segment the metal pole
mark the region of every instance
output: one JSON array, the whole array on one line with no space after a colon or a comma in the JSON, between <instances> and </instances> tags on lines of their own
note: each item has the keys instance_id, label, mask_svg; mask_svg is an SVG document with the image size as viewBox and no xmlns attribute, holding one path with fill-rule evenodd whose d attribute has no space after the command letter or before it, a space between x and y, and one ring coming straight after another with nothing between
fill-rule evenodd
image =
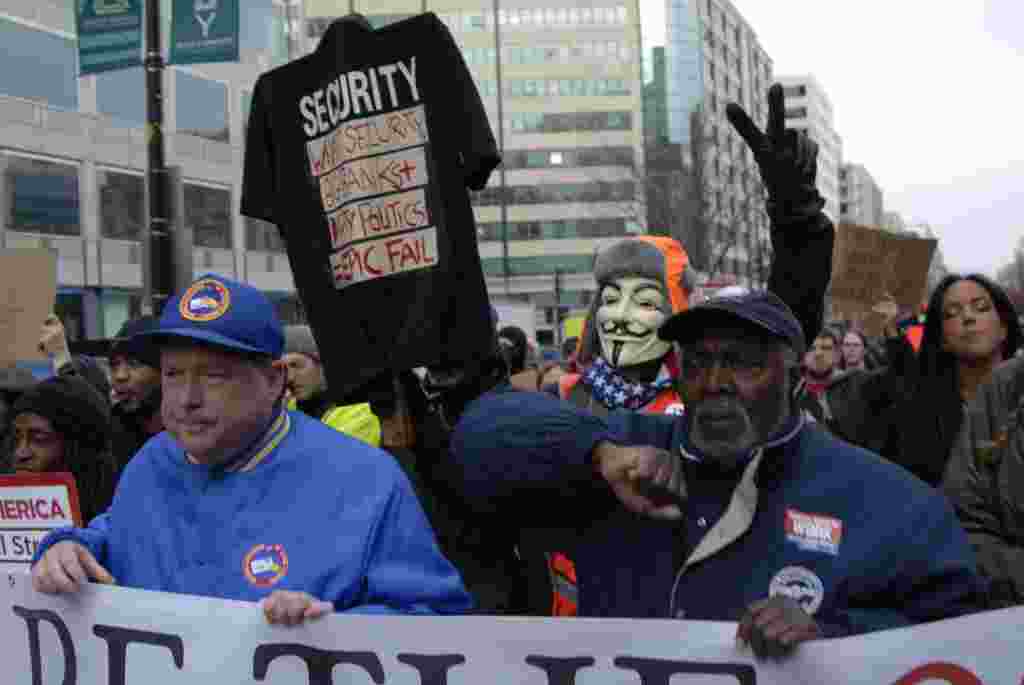
<instances>
[{"instance_id":1,"label":"metal pole","mask_svg":"<svg viewBox=\"0 0 1024 685\"><path fill-rule=\"evenodd\" d=\"M159 314L163 304L172 294L172 251L167 196L167 174L165 163L163 125L163 83L164 63L161 51L160 22L160 0L146 0L146 33L145 56L147 115L146 137L148 162L147 169L149 214L148 257L148 279L144 277L146 289L143 305L144 313Z\"/></svg>"},{"instance_id":2,"label":"metal pole","mask_svg":"<svg viewBox=\"0 0 1024 685\"><path fill-rule=\"evenodd\" d=\"M561 306L562 292L562 273L561 269L556 268L554 274L554 282L555 314L554 318L555 328L555 339L557 347L560 349L563 341L562 328L562 310Z\"/></svg>"},{"instance_id":3,"label":"metal pole","mask_svg":"<svg viewBox=\"0 0 1024 685\"><path fill-rule=\"evenodd\" d=\"M500 153L503 158L505 153L504 134L502 60L502 48L499 16L500 10L500 0L493 0L493 14L496 58L495 65L498 129L498 144ZM509 294L510 262L508 240L508 223L506 173L504 163L498 167L500 190L499 194L503 268L505 292Z\"/></svg>"}]
</instances>

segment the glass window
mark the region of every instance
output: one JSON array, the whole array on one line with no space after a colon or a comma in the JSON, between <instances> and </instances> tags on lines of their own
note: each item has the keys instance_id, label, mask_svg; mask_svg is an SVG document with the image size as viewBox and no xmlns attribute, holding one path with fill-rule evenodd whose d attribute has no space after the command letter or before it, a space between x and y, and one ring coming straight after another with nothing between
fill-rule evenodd
<instances>
[{"instance_id":1,"label":"glass window","mask_svg":"<svg viewBox=\"0 0 1024 685\"><path fill-rule=\"evenodd\" d=\"M516 26L520 24L520 15L519 11L513 10L509 10L508 23L511 25Z\"/></svg>"},{"instance_id":2,"label":"glass window","mask_svg":"<svg viewBox=\"0 0 1024 685\"><path fill-rule=\"evenodd\" d=\"M510 79L509 83L510 87L510 94L513 96L522 96L524 93L524 81L519 79Z\"/></svg>"},{"instance_id":3,"label":"glass window","mask_svg":"<svg viewBox=\"0 0 1024 685\"><path fill-rule=\"evenodd\" d=\"M554 8L550 8L545 10L545 19L544 23L550 26L556 25L557 21L557 13Z\"/></svg>"},{"instance_id":4,"label":"glass window","mask_svg":"<svg viewBox=\"0 0 1024 685\"><path fill-rule=\"evenodd\" d=\"M617 23L625 25L627 21L627 8L624 6L618 6L615 8L616 14L616 19Z\"/></svg>"},{"instance_id":5,"label":"glass window","mask_svg":"<svg viewBox=\"0 0 1024 685\"><path fill-rule=\"evenodd\" d=\"M66 109L78 109L78 67L76 42L45 31L36 30L0 17L0 85L0 93L12 96L44 102L53 106Z\"/></svg>"},{"instance_id":6,"label":"glass window","mask_svg":"<svg viewBox=\"0 0 1024 685\"><path fill-rule=\"evenodd\" d=\"M530 9L519 9L520 16L520 20L521 24L526 25L531 25L533 15Z\"/></svg>"},{"instance_id":7,"label":"glass window","mask_svg":"<svg viewBox=\"0 0 1024 685\"><path fill-rule=\"evenodd\" d=\"M255 218L245 217L246 233L246 249L251 250L277 252L284 252L286 247L275 225Z\"/></svg>"},{"instance_id":8,"label":"glass window","mask_svg":"<svg viewBox=\"0 0 1024 685\"><path fill-rule=\"evenodd\" d=\"M547 156L545 152L541 151L527 151L525 161L528 168L538 168L547 166Z\"/></svg>"},{"instance_id":9,"label":"glass window","mask_svg":"<svg viewBox=\"0 0 1024 685\"><path fill-rule=\"evenodd\" d=\"M580 17L579 9L575 7L571 7L568 11L568 20L571 25L578 25Z\"/></svg>"},{"instance_id":10,"label":"glass window","mask_svg":"<svg viewBox=\"0 0 1024 685\"><path fill-rule=\"evenodd\" d=\"M80 235L80 208L77 166L8 154L1 192L8 198L9 206L6 222L8 230L53 235Z\"/></svg>"},{"instance_id":11,"label":"glass window","mask_svg":"<svg viewBox=\"0 0 1024 685\"><path fill-rule=\"evenodd\" d=\"M559 8L557 11L557 23L560 25L566 25L568 22L568 12L567 8Z\"/></svg>"},{"instance_id":12,"label":"glass window","mask_svg":"<svg viewBox=\"0 0 1024 685\"><path fill-rule=\"evenodd\" d=\"M245 90L240 91L241 105L241 112L243 131L243 140L245 140L245 133L247 131L252 105L252 95L251 91Z\"/></svg>"},{"instance_id":13,"label":"glass window","mask_svg":"<svg viewBox=\"0 0 1024 685\"><path fill-rule=\"evenodd\" d=\"M505 25L509 23L510 13L503 9L499 9L498 13L499 21L499 25Z\"/></svg>"},{"instance_id":14,"label":"glass window","mask_svg":"<svg viewBox=\"0 0 1024 685\"><path fill-rule=\"evenodd\" d=\"M544 9L535 9L533 12L533 23L538 26L544 25Z\"/></svg>"},{"instance_id":15,"label":"glass window","mask_svg":"<svg viewBox=\"0 0 1024 685\"><path fill-rule=\"evenodd\" d=\"M224 83L201 78L176 70L176 103L177 131L217 141L225 142L229 140L227 109L227 89Z\"/></svg>"},{"instance_id":16,"label":"glass window","mask_svg":"<svg viewBox=\"0 0 1024 685\"><path fill-rule=\"evenodd\" d=\"M624 129L629 128L629 124L630 118L626 112L613 112L609 114L609 128L615 129L620 128Z\"/></svg>"},{"instance_id":17,"label":"glass window","mask_svg":"<svg viewBox=\"0 0 1024 685\"><path fill-rule=\"evenodd\" d=\"M276 27L273 22L274 16L271 0L247 0L244 4L244 10L239 13L240 26L239 45L240 49L246 51L254 50L265 51L271 50L275 41L275 27L279 35L283 35L283 24L279 20Z\"/></svg>"},{"instance_id":18,"label":"glass window","mask_svg":"<svg viewBox=\"0 0 1024 685\"><path fill-rule=\"evenodd\" d=\"M230 190L186 184L184 187L185 221L193 231L195 245L201 247L230 249L232 245Z\"/></svg>"},{"instance_id":19,"label":"glass window","mask_svg":"<svg viewBox=\"0 0 1024 685\"><path fill-rule=\"evenodd\" d=\"M97 112L112 119L116 122L130 126L142 126L146 123L145 75L142 67L107 72L96 75Z\"/></svg>"},{"instance_id":20,"label":"glass window","mask_svg":"<svg viewBox=\"0 0 1024 685\"><path fill-rule=\"evenodd\" d=\"M583 7L580 11L580 19L582 24L590 24L594 22L594 9L591 7Z\"/></svg>"},{"instance_id":21,"label":"glass window","mask_svg":"<svg viewBox=\"0 0 1024 685\"><path fill-rule=\"evenodd\" d=\"M145 184L143 176L113 171L97 170L96 176L99 195L99 209L101 234L105 238L125 240L141 240L146 219L145 204Z\"/></svg>"}]
</instances>

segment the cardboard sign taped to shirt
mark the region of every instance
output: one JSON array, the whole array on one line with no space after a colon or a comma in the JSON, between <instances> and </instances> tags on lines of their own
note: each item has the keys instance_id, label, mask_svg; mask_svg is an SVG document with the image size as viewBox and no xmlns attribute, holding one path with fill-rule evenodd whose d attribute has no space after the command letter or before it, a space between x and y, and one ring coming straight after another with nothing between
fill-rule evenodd
<instances>
[{"instance_id":1,"label":"cardboard sign taped to shirt","mask_svg":"<svg viewBox=\"0 0 1024 685\"><path fill-rule=\"evenodd\" d=\"M477 244L474 217L467 189L481 190L501 158L476 86L447 27L431 12L374 30L354 15L333 22L315 52L262 75L254 88L246 148L241 213L276 224L284 238L297 289L312 327L333 396L351 401L362 399L360 388L382 373L424 366L457 366L485 357L492 349L494 330Z\"/></svg>"}]
</instances>

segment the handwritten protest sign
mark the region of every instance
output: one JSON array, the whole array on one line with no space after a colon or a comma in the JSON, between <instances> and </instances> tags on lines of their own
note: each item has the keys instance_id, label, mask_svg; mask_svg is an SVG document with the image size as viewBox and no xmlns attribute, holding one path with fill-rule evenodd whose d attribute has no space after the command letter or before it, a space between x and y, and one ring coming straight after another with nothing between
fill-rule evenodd
<instances>
[{"instance_id":1,"label":"handwritten protest sign","mask_svg":"<svg viewBox=\"0 0 1024 685\"><path fill-rule=\"evenodd\" d=\"M0 579L0 644L4 644L4 684L69 683L75 685L121 685L138 682L154 685L245 683L329 685L335 683L394 685L742 685L843 684L884 685L967 685L1020 683L1024 665L1017 656L1024 647L1024 607L863 636L805 643L791 659L758 661L734 644L735 624L687 621L335 615L298 627L269 627L257 604L91 585L74 597L53 597L33 592L28 576L13 574Z\"/></svg>"},{"instance_id":2,"label":"handwritten protest sign","mask_svg":"<svg viewBox=\"0 0 1024 685\"><path fill-rule=\"evenodd\" d=\"M915 310L926 293L928 270L937 244L936 240L898 234L860 226L845 224L837 227L833 258L833 272L830 290L833 319L850 319L864 328L869 335L880 335L881 319L871 315L872 307L891 296L905 310Z\"/></svg>"},{"instance_id":3,"label":"handwritten protest sign","mask_svg":"<svg viewBox=\"0 0 1024 685\"><path fill-rule=\"evenodd\" d=\"M335 251L330 258L336 287L340 288L391 275L433 267L438 263L437 229L428 210L427 188L430 183L429 139L424 106L413 107L344 122L331 132L306 143L311 174L319 180L323 210L327 215L331 244ZM399 70L414 87L415 64L409 69L401 62L380 69L382 79L387 77L393 102L397 102L392 79ZM357 90L352 91L353 107L349 106L349 89L347 85L328 92L327 103L331 104L330 92L335 92L338 107L345 112L354 108ZM376 83L377 72L370 70L370 83Z\"/></svg>"},{"instance_id":4,"label":"handwritten protest sign","mask_svg":"<svg viewBox=\"0 0 1024 685\"><path fill-rule=\"evenodd\" d=\"M13 362L39 360L44 358L38 348L41 325L53 309L56 295L56 251L44 249L11 249L0 251L0 342L0 364L9 364Z\"/></svg>"},{"instance_id":5,"label":"handwritten protest sign","mask_svg":"<svg viewBox=\"0 0 1024 685\"><path fill-rule=\"evenodd\" d=\"M28 571L30 563L38 545L48 532L59 527L82 524L75 481L70 473L47 473L43 474L21 474L9 476L0 476L0 572Z\"/></svg>"}]
</instances>

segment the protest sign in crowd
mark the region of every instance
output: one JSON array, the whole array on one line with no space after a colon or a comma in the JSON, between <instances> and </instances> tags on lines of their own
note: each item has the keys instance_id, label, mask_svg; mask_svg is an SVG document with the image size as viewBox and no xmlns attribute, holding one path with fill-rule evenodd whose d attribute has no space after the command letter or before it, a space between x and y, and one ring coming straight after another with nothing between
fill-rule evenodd
<instances>
[{"instance_id":1,"label":"protest sign in crowd","mask_svg":"<svg viewBox=\"0 0 1024 685\"><path fill-rule=\"evenodd\" d=\"M39 353L52 368L46 379L9 365L0 380L4 479L0 481L0 561L10 573L0 633L28 647L17 659L37 680L47 668L107 677L87 654L109 648L110 682L124 682L131 641L163 647L129 670L140 676L222 659L220 678L270 678L278 656L299 656L310 682L328 682L337 663L362 668L377 682L459 682L458 670L499 681L569 683L584 668L638 672L644 683L666 683L675 674L719 673L749 682L857 682L866 659L890 682L1017 682L1011 641L979 648L986 629L1014 632L1024 598L1024 433L1018 417L1024 396L1020 319L1005 291L982 275L951 275L926 294L924 277L935 241L885 238L857 226L833 226L815 184L817 145L786 125L783 89L773 85L763 131L734 103L727 118L754 155L765 186L773 255L766 291L734 287L701 298L685 246L668 237L636 236L611 243L594 255L594 297L577 339L553 364L531 360L523 331L497 325L487 298L468 191L482 189L501 159L477 90L446 27L431 13L373 30L356 14L334 22L313 54L262 75L255 88L246 149L242 212L278 225L311 325L284 327L264 292L213 272L184 285L157 315L129 321L101 355L72 354L61 321L36 301L19 313L18 356ZM237 644L205 640L196 626L215 606L238 623L260 613L268 626L307 626L299 639L251 621ZM390 617L353 619L355 638L326 616ZM841 658L827 650L831 640L849 640ZM90 600L72 607L59 598L79 593ZM576 650L544 643L565 634ZM527 623L502 623L485 617L527 617ZM428 625L393 618L432 616ZM494 640L516 646L496 655Z\"/></svg>"}]
</instances>

